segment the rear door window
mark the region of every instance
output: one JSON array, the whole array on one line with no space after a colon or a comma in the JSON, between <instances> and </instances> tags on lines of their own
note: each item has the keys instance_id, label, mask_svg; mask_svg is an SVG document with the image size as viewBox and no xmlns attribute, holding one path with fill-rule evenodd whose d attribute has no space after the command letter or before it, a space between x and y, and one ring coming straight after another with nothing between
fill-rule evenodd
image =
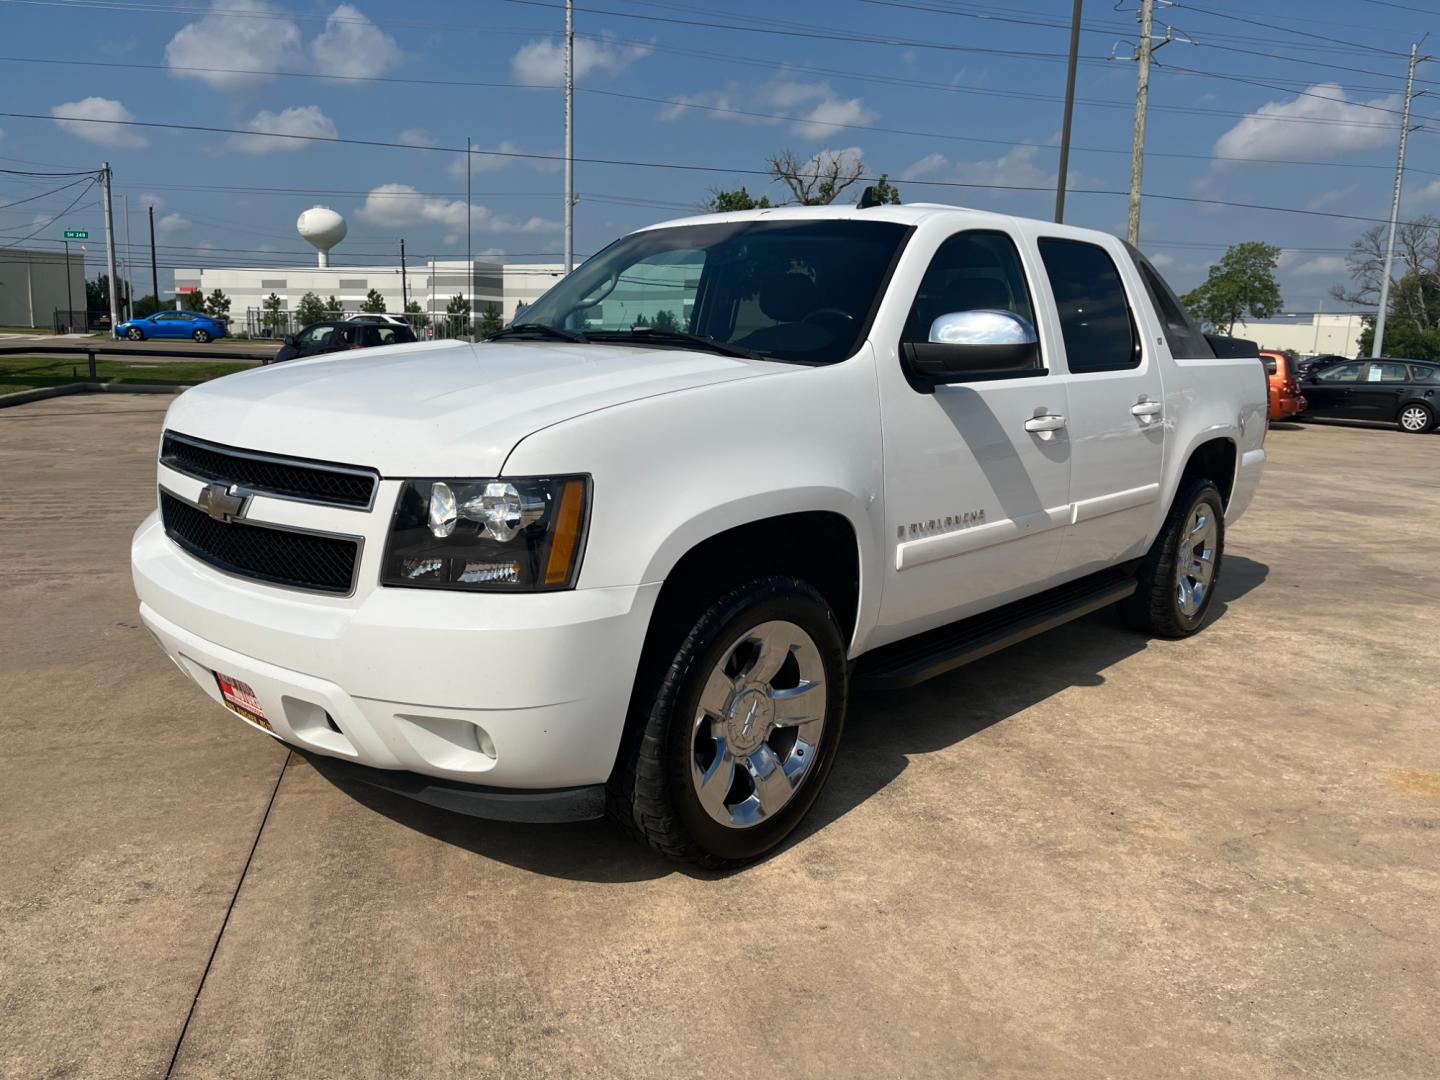
<instances>
[{"instance_id":1,"label":"rear door window","mask_svg":"<svg viewBox=\"0 0 1440 1080\"><path fill-rule=\"evenodd\" d=\"M1360 380L1362 370L1367 365L1357 362L1337 365L1322 370L1315 381L1326 383L1354 383Z\"/></svg>"},{"instance_id":2,"label":"rear door window","mask_svg":"<svg viewBox=\"0 0 1440 1080\"><path fill-rule=\"evenodd\" d=\"M1411 365L1411 377L1414 382L1440 382L1440 368L1421 365Z\"/></svg>"},{"instance_id":3,"label":"rear door window","mask_svg":"<svg viewBox=\"0 0 1440 1080\"><path fill-rule=\"evenodd\" d=\"M1057 305L1070 373L1077 374L1132 369L1140 365L1141 352L1127 298L1119 272L1109 254L1098 245L1061 239L1040 239L1039 248Z\"/></svg>"},{"instance_id":4,"label":"rear door window","mask_svg":"<svg viewBox=\"0 0 1440 1080\"><path fill-rule=\"evenodd\" d=\"M1406 364L1389 362L1381 362L1379 363L1372 363L1366 377L1367 382L1378 382L1390 384L1402 384L1410 381Z\"/></svg>"}]
</instances>

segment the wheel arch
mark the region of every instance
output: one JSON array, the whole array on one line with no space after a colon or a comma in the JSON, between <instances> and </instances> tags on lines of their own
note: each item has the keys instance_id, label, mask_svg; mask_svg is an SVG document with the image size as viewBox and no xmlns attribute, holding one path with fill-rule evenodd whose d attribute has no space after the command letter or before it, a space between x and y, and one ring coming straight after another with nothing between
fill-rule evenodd
<instances>
[{"instance_id":1,"label":"wheel arch","mask_svg":"<svg viewBox=\"0 0 1440 1080\"><path fill-rule=\"evenodd\" d=\"M1171 503L1193 478L1202 477L1212 480L1220 491L1223 506L1228 510L1235 489L1240 457L1237 440L1233 434L1212 432L1204 433L1189 450L1169 498Z\"/></svg>"}]
</instances>

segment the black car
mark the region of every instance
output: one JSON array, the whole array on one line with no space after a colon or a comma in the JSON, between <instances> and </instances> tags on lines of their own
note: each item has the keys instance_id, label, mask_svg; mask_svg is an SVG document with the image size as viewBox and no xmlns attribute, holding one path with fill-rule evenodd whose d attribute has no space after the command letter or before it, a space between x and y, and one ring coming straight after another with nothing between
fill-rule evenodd
<instances>
[{"instance_id":1,"label":"black car","mask_svg":"<svg viewBox=\"0 0 1440 1080\"><path fill-rule=\"evenodd\" d=\"M1323 354L1299 359L1296 363L1296 369L1299 376L1302 380L1312 374L1316 374L1324 368L1334 364L1346 362L1352 358L1330 354Z\"/></svg>"},{"instance_id":2,"label":"black car","mask_svg":"<svg viewBox=\"0 0 1440 1080\"><path fill-rule=\"evenodd\" d=\"M1377 360L1353 360L1324 367L1303 378L1300 389L1307 402L1304 417L1334 417L1396 423L1405 432L1422 433L1432 430L1440 416L1440 362L1384 358Z\"/></svg>"},{"instance_id":3,"label":"black car","mask_svg":"<svg viewBox=\"0 0 1440 1080\"><path fill-rule=\"evenodd\" d=\"M407 326L384 325L341 320L316 323L306 327L298 334L287 336L271 362L278 362L339 351L416 342L415 333Z\"/></svg>"}]
</instances>

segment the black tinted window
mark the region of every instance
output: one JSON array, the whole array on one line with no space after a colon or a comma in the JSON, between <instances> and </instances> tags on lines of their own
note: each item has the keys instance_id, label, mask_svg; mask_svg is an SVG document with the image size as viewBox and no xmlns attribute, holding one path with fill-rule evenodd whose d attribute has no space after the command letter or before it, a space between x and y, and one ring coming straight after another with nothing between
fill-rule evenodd
<instances>
[{"instance_id":1,"label":"black tinted window","mask_svg":"<svg viewBox=\"0 0 1440 1080\"><path fill-rule=\"evenodd\" d=\"M1357 382L1360 378L1361 372L1366 365L1356 362L1346 364L1336 365L1322 370L1317 377L1317 381L1324 382Z\"/></svg>"},{"instance_id":2,"label":"black tinted window","mask_svg":"<svg viewBox=\"0 0 1440 1080\"><path fill-rule=\"evenodd\" d=\"M1034 326L1035 318L1029 290L1017 249L1008 234L988 231L969 231L950 237L938 249L920 285L906 325L904 341L927 343L931 324L942 315L973 310L999 310L1012 312Z\"/></svg>"},{"instance_id":3,"label":"black tinted window","mask_svg":"<svg viewBox=\"0 0 1440 1080\"><path fill-rule=\"evenodd\" d=\"M1100 247L1087 243L1054 239L1041 239L1039 246L1056 301L1070 370L1073 374L1125 369L1139 366L1140 355L1128 304L1119 273L1109 255Z\"/></svg>"},{"instance_id":4,"label":"black tinted window","mask_svg":"<svg viewBox=\"0 0 1440 1080\"><path fill-rule=\"evenodd\" d=\"M1127 243L1126 247L1140 275L1153 306L1159 316L1167 343L1174 356L1188 358L1213 358L1214 352L1200 328L1189 315L1163 277L1150 261L1137 249Z\"/></svg>"},{"instance_id":5,"label":"black tinted window","mask_svg":"<svg viewBox=\"0 0 1440 1080\"><path fill-rule=\"evenodd\" d=\"M1440 382L1440 368L1428 366L1414 365L1410 368L1412 380L1415 382Z\"/></svg>"}]
</instances>

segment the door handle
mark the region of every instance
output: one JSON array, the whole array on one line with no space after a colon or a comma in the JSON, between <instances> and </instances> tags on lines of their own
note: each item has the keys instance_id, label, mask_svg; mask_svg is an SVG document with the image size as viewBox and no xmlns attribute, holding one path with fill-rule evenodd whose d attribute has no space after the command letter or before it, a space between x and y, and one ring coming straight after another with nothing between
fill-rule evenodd
<instances>
[{"instance_id":1,"label":"door handle","mask_svg":"<svg viewBox=\"0 0 1440 1080\"><path fill-rule=\"evenodd\" d=\"M1037 416L1025 421L1024 427L1027 432L1036 433L1043 440L1048 440L1054 438L1054 433L1066 427L1066 420L1064 416L1052 414Z\"/></svg>"},{"instance_id":2,"label":"door handle","mask_svg":"<svg viewBox=\"0 0 1440 1080\"><path fill-rule=\"evenodd\" d=\"M1131 408L1132 415L1143 420L1146 424L1152 419L1159 416L1163 413L1163 404L1155 401L1141 401Z\"/></svg>"}]
</instances>

